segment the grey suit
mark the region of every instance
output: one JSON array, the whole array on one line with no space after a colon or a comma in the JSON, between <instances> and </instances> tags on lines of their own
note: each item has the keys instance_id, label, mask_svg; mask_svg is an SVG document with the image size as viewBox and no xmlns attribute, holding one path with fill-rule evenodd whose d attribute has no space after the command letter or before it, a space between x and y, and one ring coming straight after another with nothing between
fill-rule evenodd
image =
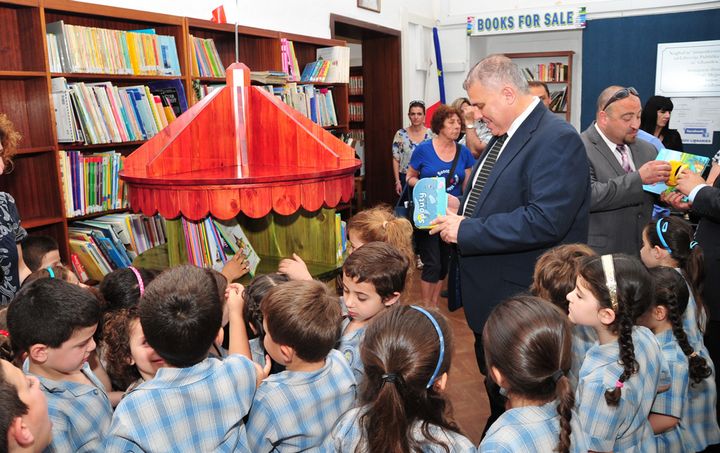
<instances>
[{"instance_id":1,"label":"grey suit","mask_svg":"<svg viewBox=\"0 0 720 453\"><path fill-rule=\"evenodd\" d=\"M599 134L594 123L581 134L589 161L591 176L591 200L588 244L600 254L615 253L624 253L637 256L642 246L642 230L651 218L655 198L652 194L643 191L641 178L638 172L625 173L613 152ZM629 145L635 168L639 169L643 164L656 158L657 152L652 145L642 140L637 140L634 144Z\"/></svg>"}]
</instances>

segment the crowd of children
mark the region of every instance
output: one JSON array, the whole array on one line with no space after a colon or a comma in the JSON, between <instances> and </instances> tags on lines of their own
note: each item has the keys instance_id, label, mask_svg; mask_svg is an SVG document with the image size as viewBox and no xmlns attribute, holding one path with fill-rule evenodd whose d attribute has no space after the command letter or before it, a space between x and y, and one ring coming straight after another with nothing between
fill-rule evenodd
<instances>
[{"instance_id":1,"label":"crowd of children","mask_svg":"<svg viewBox=\"0 0 720 453\"><path fill-rule=\"evenodd\" d=\"M597 255L585 245L567 244L548 251L538 260L530 295L518 295L497 306L485 325L483 337L488 373L507 399L506 409L477 447L462 434L444 392L452 382L453 334L443 314L402 297L413 264L412 228L384 207L358 213L347 225L351 250L338 281L339 297L325 284L313 280L299 255L282 262L278 273L256 276L247 287L229 281L220 273L187 265L156 272L132 267L111 272L97 288L85 287L59 260L56 243L34 239L23 252L33 273L0 315L0 433L0 451L114 452L165 451L512 452L524 451L597 452L698 452L720 442L716 412L715 370L702 340L706 316L698 285L702 275L702 252L692 238L692 227L678 218L662 218L644 228L641 260L625 255Z\"/></svg>"}]
</instances>

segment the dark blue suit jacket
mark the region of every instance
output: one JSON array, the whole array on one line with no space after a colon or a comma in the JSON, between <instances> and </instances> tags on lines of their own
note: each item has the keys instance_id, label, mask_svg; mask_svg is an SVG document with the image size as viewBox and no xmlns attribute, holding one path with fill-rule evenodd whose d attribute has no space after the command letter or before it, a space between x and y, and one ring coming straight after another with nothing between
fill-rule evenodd
<instances>
[{"instance_id":1,"label":"dark blue suit jacket","mask_svg":"<svg viewBox=\"0 0 720 453\"><path fill-rule=\"evenodd\" d=\"M458 235L458 251L460 286L465 313L472 330L481 334L485 322L492 309L509 296L528 290L537 258L548 249L563 243L587 243L590 201L590 175L585 148L576 130L539 103L509 140L492 171L478 201L474 214L460 223ZM479 162L473 170L471 184L478 169Z\"/></svg>"}]
</instances>

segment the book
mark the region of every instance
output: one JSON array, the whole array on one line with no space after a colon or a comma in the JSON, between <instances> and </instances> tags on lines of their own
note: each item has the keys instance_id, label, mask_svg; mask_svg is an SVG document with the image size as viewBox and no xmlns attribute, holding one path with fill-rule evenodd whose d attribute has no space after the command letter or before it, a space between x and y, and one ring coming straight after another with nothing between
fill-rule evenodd
<instances>
[{"instance_id":1,"label":"book","mask_svg":"<svg viewBox=\"0 0 720 453\"><path fill-rule=\"evenodd\" d=\"M332 46L334 47L318 48L316 51L316 59L329 62L325 75L322 80L327 83L348 83L350 78L349 74L350 60L350 48L345 46Z\"/></svg>"},{"instance_id":2,"label":"book","mask_svg":"<svg viewBox=\"0 0 720 453\"><path fill-rule=\"evenodd\" d=\"M188 105L184 87L181 79L168 80L152 81L147 84L152 94L158 95L166 102L167 102L174 112L175 116L179 116L188 109Z\"/></svg>"},{"instance_id":3,"label":"book","mask_svg":"<svg viewBox=\"0 0 720 453\"><path fill-rule=\"evenodd\" d=\"M667 184L661 182L650 185L642 185L645 191L657 194L674 192L675 188L673 182L678 173L684 169L688 169L698 174L702 174L710 161L710 157L696 155L663 148L658 153L656 160L660 160L669 162L672 168L670 177Z\"/></svg>"},{"instance_id":4,"label":"book","mask_svg":"<svg viewBox=\"0 0 720 453\"><path fill-rule=\"evenodd\" d=\"M418 229L428 229L433 227L430 224L433 220L440 216L446 215L448 200L444 177L421 178L413 188L413 199L414 207L412 216L413 222Z\"/></svg>"},{"instance_id":5,"label":"book","mask_svg":"<svg viewBox=\"0 0 720 453\"><path fill-rule=\"evenodd\" d=\"M260 258L252 246L252 245L237 221L232 220L228 221L224 221L213 219L213 223L216 227L219 234L226 245L233 251L232 255L239 253L243 254L248 262L249 274L253 278L260 262Z\"/></svg>"}]
</instances>

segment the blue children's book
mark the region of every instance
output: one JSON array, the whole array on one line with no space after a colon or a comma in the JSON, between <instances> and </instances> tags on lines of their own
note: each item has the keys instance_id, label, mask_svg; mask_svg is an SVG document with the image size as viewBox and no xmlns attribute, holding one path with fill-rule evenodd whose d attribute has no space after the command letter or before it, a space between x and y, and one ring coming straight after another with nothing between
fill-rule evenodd
<instances>
[{"instance_id":1,"label":"blue children's book","mask_svg":"<svg viewBox=\"0 0 720 453\"><path fill-rule=\"evenodd\" d=\"M676 180L677 174L686 168L701 175L710 161L710 157L701 156L663 148L659 152L655 160L668 161L671 165L671 174L667 184L661 182L650 185L643 185L644 190L652 193L659 194L665 192L669 193L675 190Z\"/></svg>"},{"instance_id":2,"label":"blue children's book","mask_svg":"<svg viewBox=\"0 0 720 453\"><path fill-rule=\"evenodd\" d=\"M412 219L416 227L420 229L427 229L431 228L430 223L439 216L445 215L447 210L448 200L444 177L432 177L420 179L413 189L413 200L414 206Z\"/></svg>"}]
</instances>

